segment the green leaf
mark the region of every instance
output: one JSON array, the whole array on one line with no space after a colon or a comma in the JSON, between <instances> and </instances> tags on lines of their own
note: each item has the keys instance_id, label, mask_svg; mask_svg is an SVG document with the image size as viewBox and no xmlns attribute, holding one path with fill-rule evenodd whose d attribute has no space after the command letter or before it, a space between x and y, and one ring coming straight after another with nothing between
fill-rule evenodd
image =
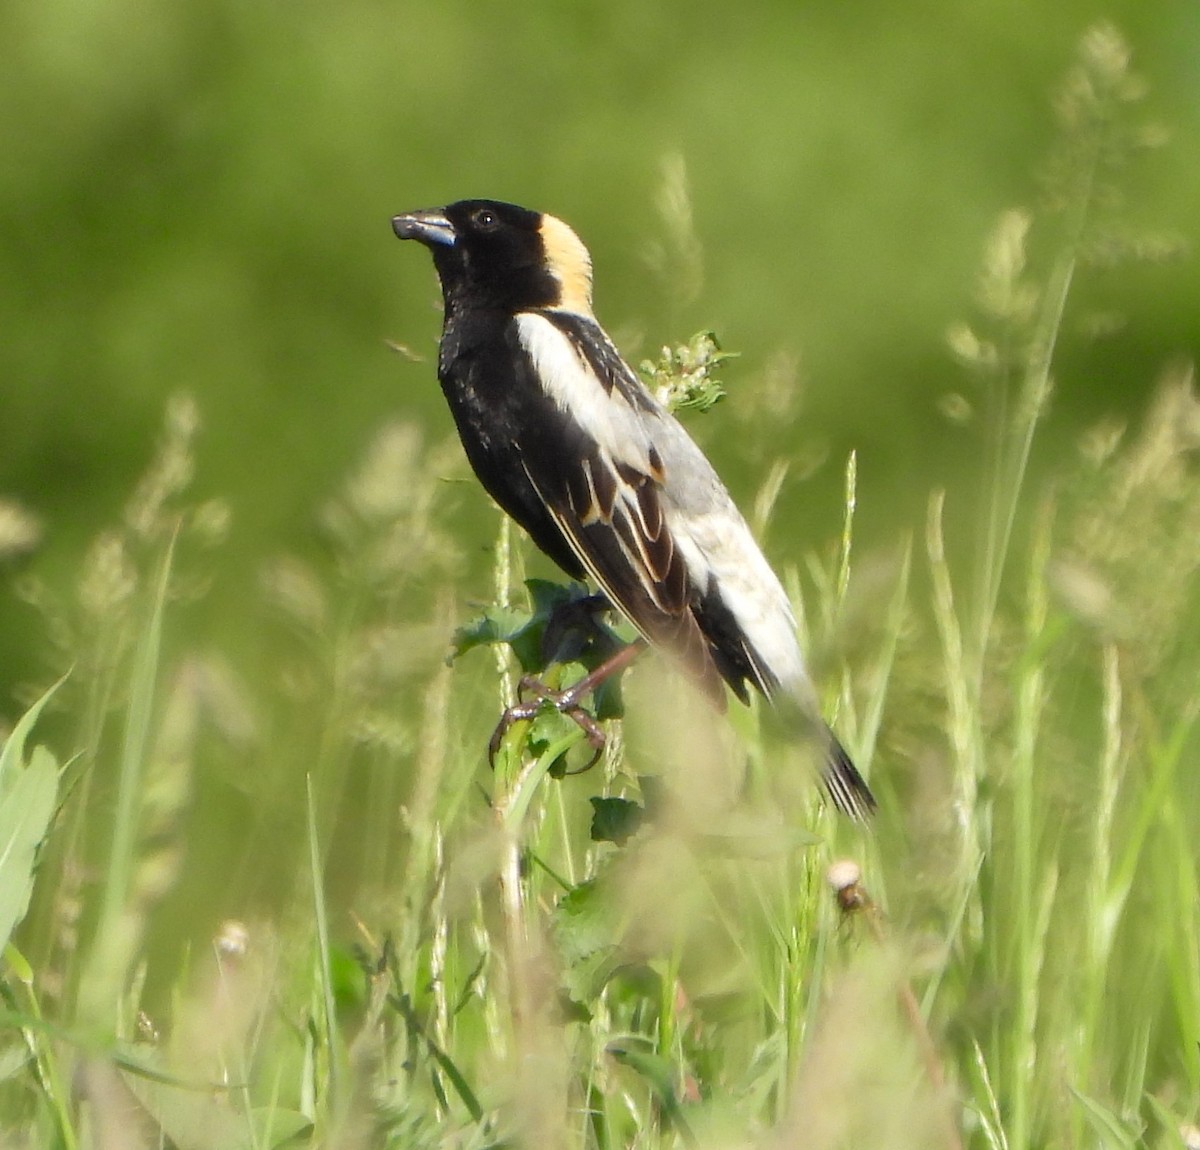
<instances>
[{"instance_id":1,"label":"green leaf","mask_svg":"<svg viewBox=\"0 0 1200 1150\"><path fill-rule=\"evenodd\" d=\"M490 606L455 632L448 661L452 661L476 647L507 643L525 674L547 672L548 685L562 684L567 686L591 670L631 638L599 618L591 611L563 611L589 597L589 590L581 584L529 579L525 583L531 606L530 610ZM619 717L623 713L617 675L595 691L594 707L599 718Z\"/></svg>"},{"instance_id":2,"label":"green leaf","mask_svg":"<svg viewBox=\"0 0 1200 1150\"><path fill-rule=\"evenodd\" d=\"M580 884L560 899L555 907L552 920L554 934L560 953L567 964L572 964L610 946L616 941L617 909L610 893L595 878Z\"/></svg>"},{"instance_id":3,"label":"green leaf","mask_svg":"<svg viewBox=\"0 0 1200 1150\"><path fill-rule=\"evenodd\" d=\"M0 947L7 946L13 931L27 911L32 890L38 849L46 837L56 808L58 776L57 763L49 752L40 746L35 748L28 766L20 770L9 764L10 778L0 802Z\"/></svg>"},{"instance_id":4,"label":"green leaf","mask_svg":"<svg viewBox=\"0 0 1200 1150\"><path fill-rule=\"evenodd\" d=\"M623 718L625 712L621 684L622 674L615 674L604 680L593 692L594 706L594 715L597 720L618 719Z\"/></svg>"},{"instance_id":5,"label":"green leaf","mask_svg":"<svg viewBox=\"0 0 1200 1150\"><path fill-rule=\"evenodd\" d=\"M211 1150L215 1147L228 1147L232 1150L250 1150L256 1143L244 1117L205 1093L168 1084L156 1078L150 1078L123 1069L119 1072L121 1081L162 1132L178 1150Z\"/></svg>"},{"instance_id":6,"label":"green leaf","mask_svg":"<svg viewBox=\"0 0 1200 1150\"><path fill-rule=\"evenodd\" d=\"M530 623L531 617L528 612L507 608L492 606L485 609L482 614L464 624L454 632L449 659L453 661L474 648L502 642L512 642Z\"/></svg>"},{"instance_id":7,"label":"green leaf","mask_svg":"<svg viewBox=\"0 0 1200 1150\"><path fill-rule=\"evenodd\" d=\"M533 618L544 621L558 608L572 600L587 594L586 588L576 583L563 584L555 581L533 578L525 581L525 586L530 596L533 609Z\"/></svg>"},{"instance_id":8,"label":"green leaf","mask_svg":"<svg viewBox=\"0 0 1200 1150\"><path fill-rule=\"evenodd\" d=\"M3 953L5 962L16 978L27 986L32 985L34 978L32 967L21 951L10 941L4 948Z\"/></svg>"},{"instance_id":9,"label":"green leaf","mask_svg":"<svg viewBox=\"0 0 1200 1150\"><path fill-rule=\"evenodd\" d=\"M316 952L315 958L319 981L322 1021L321 1036L328 1059L330 1090L336 1092L341 1074L333 981L330 960L331 947L325 891L325 874L317 828L316 804L311 773L305 776L307 807L307 822L310 878L312 886Z\"/></svg>"},{"instance_id":10,"label":"green leaf","mask_svg":"<svg viewBox=\"0 0 1200 1150\"><path fill-rule=\"evenodd\" d=\"M476 1123L483 1122L484 1111L465 1076L453 1060L427 1033L413 1008L410 998L407 993L392 993L388 999L401 1015L410 1031L423 1041L430 1055L450 1081L458 1095ZM435 1085L435 1089L445 1098L440 1086Z\"/></svg>"},{"instance_id":11,"label":"green leaf","mask_svg":"<svg viewBox=\"0 0 1200 1150\"><path fill-rule=\"evenodd\" d=\"M640 370L652 390L671 411L692 410L702 413L707 411L724 397L725 391L713 372L724 362L736 357L737 353L723 352L713 331L704 330L695 334L688 343L665 349L657 363L647 360L641 363Z\"/></svg>"},{"instance_id":12,"label":"green leaf","mask_svg":"<svg viewBox=\"0 0 1200 1150\"><path fill-rule=\"evenodd\" d=\"M564 1023L577 1022L586 1026L593 1018L592 1012L572 995L567 993L559 993L558 998L558 1007L560 1020Z\"/></svg>"},{"instance_id":13,"label":"green leaf","mask_svg":"<svg viewBox=\"0 0 1200 1150\"><path fill-rule=\"evenodd\" d=\"M613 1041L606 1048L606 1052L621 1064L631 1067L645 1079L662 1099L668 1098L675 1099L672 1081L674 1070L670 1061L655 1053L649 1042L637 1036L630 1036L625 1039Z\"/></svg>"},{"instance_id":14,"label":"green leaf","mask_svg":"<svg viewBox=\"0 0 1200 1150\"><path fill-rule=\"evenodd\" d=\"M567 997L581 1009L590 1015L585 1004L595 1002L616 974L623 969L623 959L620 949L615 945L609 945L597 951L566 969L561 976Z\"/></svg>"},{"instance_id":15,"label":"green leaf","mask_svg":"<svg viewBox=\"0 0 1200 1150\"><path fill-rule=\"evenodd\" d=\"M483 1109L465 1076L450 1057L431 1039L425 1038L430 1053L450 1081L459 1097L475 1122L480 1124L483 1120L484 1114Z\"/></svg>"},{"instance_id":16,"label":"green leaf","mask_svg":"<svg viewBox=\"0 0 1200 1150\"><path fill-rule=\"evenodd\" d=\"M16 1042L0 1049L0 1082L6 1082L18 1075L28 1063L32 1057L32 1052L29 1046L23 1042Z\"/></svg>"},{"instance_id":17,"label":"green leaf","mask_svg":"<svg viewBox=\"0 0 1200 1150\"><path fill-rule=\"evenodd\" d=\"M563 976L563 982L572 1000L580 1004L594 1001L620 965L620 953L617 944L619 925L619 909L608 890L594 879L580 884L559 900L554 912L553 927L556 944L566 969Z\"/></svg>"},{"instance_id":18,"label":"green leaf","mask_svg":"<svg viewBox=\"0 0 1200 1150\"><path fill-rule=\"evenodd\" d=\"M44 707L68 677L64 676L44 693L25 713L18 721L0 751L0 794L4 793L24 764L25 760L24 750L27 739Z\"/></svg>"},{"instance_id":19,"label":"green leaf","mask_svg":"<svg viewBox=\"0 0 1200 1150\"><path fill-rule=\"evenodd\" d=\"M590 836L593 842L612 842L621 847L640 829L646 818L646 809L632 800L615 797L592 797L590 801L594 811L591 826Z\"/></svg>"},{"instance_id":20,"label":"green leaf","mask_svg":"<svg viewBox=\"0 0 1200 1150\"><path fill-rule=\"evenodd\" d=\"M313 1125L310 1119L300 1112L283 1108L259 1107L250 1111L250 1119L255 1133L253 1145L273 1150L306 1136L312 1132Z\"/></svg>"},{"instance_id":21,"label":"green leaf","mask_svg":"<svg viewBox=\"0 0 1200 1150\"><path fill-rule=\"evenodd\" d=\"M577 724L548 703L532 719L528 735L528 743L531 751L536 754L542 754L549 746L560 742L577 728Z\"/></svg>"},{"instance_id":22,"label":"green leaf","mask_svg":"<svg viewBox=\"0 0 1200 1150\"><path fill-rule=\"evenodd\" d=\"M1145 1128L1144 1123L1137 1119L1133 1122L1126 1121L1100 1102L1073 1088L1072 1093L1080 1104L1086 1121L1091 1128L1097 1140L1096 1144L1107 1150L1130 1150L1142 1144L1140 1140Z\"/></svg>"},{"instance_id":23,"label":"green leaf","mask_svg":"<svg viewBox=\"0 0 1200 1150\"><path fill-rule=\"evenodd\" d=\"M561 779L567 772L567 751L582 741L582 731L576 723L548 703L532 720L527 740L529 749L534 755L541 756L552 747L558 748L559 753L548 762L547 772L551 777Z\"/></svg>"},{"instance_id":24,"label":"green leaf","mask_svg":"<svg viewBox=\"0 0 1200 1150\"><path fill-rule=\"evenodd\" d=\"M651 1045L637 1036L630 1036L625 1039L615 1041L606 1046L606 1052L618 1062L634 1070L650 1085L652 1092L656 1095L665 1115L678 1132L682 1141L689 1147L696 1145L695 1136L685 1118L680 1107L673 1084L676 1069L669 1060L656 1053Z\"/></svg>"}]
</instances>

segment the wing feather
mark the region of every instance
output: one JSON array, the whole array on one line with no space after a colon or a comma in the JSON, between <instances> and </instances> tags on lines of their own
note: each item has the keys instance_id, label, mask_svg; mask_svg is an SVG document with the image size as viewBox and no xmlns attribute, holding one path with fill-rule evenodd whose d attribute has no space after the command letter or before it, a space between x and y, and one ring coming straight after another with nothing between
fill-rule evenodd
<instances>
[{"instance_id":1,"label":"wing feather","mask_svg":"<svg viewBox=\"0 0 1200 1150\"><path fill-rule=\"evenodd\" d=\"M590 576L647 641L672 651L705 694L719 707L724 707L723 680L710 653L708 643L690 607L687 569L666 531L655 540L648 539L639 531L640 513L634 510L639 498L620 486L609 516L595 516L596 504L589 504L581 515L568 486L559 494L547 488L527 469L528 477Z\"/></svg>"},{"instance_id":2,"label":"wing feather","mask_svg":"<svg viewBox=\"0 0 1200 1150\"><path fill-rule=\"evenodd\" d=\"M596 370L628 370L615 354L588 353L567 329L540 313L524 313L517 318L521 342L533 361L535 378L557 413L558 426L549 430L554 442L524 452L523 465L528 479L591 577L648 641L671 650L714 703L724 706L723 680L692 608L693 595L685 556L676 545L663 504L664 464L650 441L659 410L640 390L640 386L618 374L603 380ZM571 442L575 454L567 467L563 462L563 445Z\"/></svg>"}]
</instances>

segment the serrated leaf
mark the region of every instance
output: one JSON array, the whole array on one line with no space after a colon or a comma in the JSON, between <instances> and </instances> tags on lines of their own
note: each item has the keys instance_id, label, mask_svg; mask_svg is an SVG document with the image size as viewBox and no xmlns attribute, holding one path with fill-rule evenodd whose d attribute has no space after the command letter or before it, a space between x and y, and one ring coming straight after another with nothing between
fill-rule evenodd
<instances>
[{"instance_id":1,"label":"serrated leaf","mask_svg":"<svg viewBox=\"0 0 1200 1150\"><path fill-rule=\"evenodd\" d=\"M593 878L578 885L561 898L556 905L553 914L553 930L560 953L566 963L572 964L612 945L615 940L617 917L611 894Z\"/></svg>"},{"instance_id":2,"label":"serrated leaf","mask_svg":"<svg viewBox=\"0 0 1200 1150\"><path fill-rule=\"evenodd\" d=\"M34 749L29 765L14 775L0 800L0 947L7 946L13 931L27 911L32 890L37 851L47 834L56 808L58 776L57 765L52 755L41 746Z\"/></svg>"},{"instance_id":3,"label":"serrated leaf","mask_svg":"<svg viewBox=\"0 0 1200 1150\"><path fill-rule=\"evenodd\" d=\"M587 589L576 583L563 584L555 581L532 578L524 582L532 604L534 618L545 619L557 608L572 600L587 594Z\"/></svg>"},{"instance_id":4,"label":"serrated leaf","mask_svg":"<svg viewBox=\"0 0 1200 1150\"><path fill-rule=\"evenodd\" d=\"M507 608L492 606L485 609L483 613L456 629L452 638L450 659L454 660L476 647L490 645L501 642L511 642L529 625L531 617L528 612Z\"/></svg>"},{"instance_id":5,"label":"serrated leaf","mask_svg":"<svg viewBox=\"0 0 1200 1150\"><path fill-rule=\"evenodd\" d=\"M581 884L560 899L555 908L553 920L554 938L565 967L563 983L572 1000L578 1003L594 1002L620 964L620 953L617 945L618 911L608 890L593 879Z\"/></svg>"},{"instance_id":6,"label":"serrated leaf","mask_svg":"<svg viewBox=\"0 0 1200 1150\"><path fill-rule=\"evenodd\" d=\"M585 1003L594 1003L613 977L622 967L621 952L615 944L605 947L582 959L566 969L562 975L563 984L570 999L586 1012Z\"/></svg>"},{"instance_id":7,"label":"serrated leaf","mask_svg":"<svg viewBox=\"0 0 1200 1150\"><path fill-rule=\"evenodd\" d=\"M594 842L611 842L621 847L640 829L646 818L645 808L632 800L616 797L594 797L590 799L593 809L593 817L591 822L590 837Z\"/></svg>"}]
</instances>

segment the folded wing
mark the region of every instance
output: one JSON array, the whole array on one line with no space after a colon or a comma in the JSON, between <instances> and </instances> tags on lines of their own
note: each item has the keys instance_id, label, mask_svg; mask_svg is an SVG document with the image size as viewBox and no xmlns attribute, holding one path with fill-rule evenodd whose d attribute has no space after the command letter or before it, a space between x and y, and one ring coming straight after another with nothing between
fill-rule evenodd
<instances>
[{"instance_id":1,"label":"folded wing","mask_svg":"<svg viewBox=\"0 0 1200 1150\"><path fill-rule=\"evenodd\" d=\"M539 437L531 437L523 452L523 466L530 481L589 574L646 639L673 652L697 683L720 707L724 705L723 681L691 605L694 592L685 558L671 532L663 500L663 464L652 442L654 425L663 415L594 324L572 313L526 312L517 317L518 337L533 366L533 373L547 402Z\"/></svg>"}]
</instances>

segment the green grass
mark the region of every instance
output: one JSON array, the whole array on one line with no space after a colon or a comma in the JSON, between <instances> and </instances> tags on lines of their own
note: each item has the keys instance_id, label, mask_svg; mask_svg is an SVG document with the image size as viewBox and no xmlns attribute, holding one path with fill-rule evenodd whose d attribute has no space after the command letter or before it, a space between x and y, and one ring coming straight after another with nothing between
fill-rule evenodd
<instances>
[{"instance_id":1,"label":"green grass","mask_svg":"<svg viewBox=\"0 0 1200 1150\"><path fill-rule=\"evenodd\" d=\"M1117 243L1115 182L1139 138L1132 123L1136 93L1118 37L1102 28L1087 37L1061 104L1062 140L1038 211L1006 213L987 244L976 315L950 334L969 380L947 406L981 448L978 490L931 493L926 524L900 531L884 560L854 549L857 459L847 461L843 533L788 576L829 713L882 800L877 825L863 831L826 811L807 762L756 706L714 716L653 656L595 703L610 736L600 764L580 775L582 731L553 713L513 727L489 770L485 740L567 588L525 579L523 542L502 522L495 541L492 598L458 634L454 664L440 661L457 612L448 593L421 619L410 604L450 578L459 545L441 530L457 448L427 447L411 427L386 428L324 515L328 567L264 556L263 594L278 633L253 675L224 653L173 639L228 515L222 503L188 503L196 412L185 400L172 406L156 460L118 526L100 534L73 588L23 587L43 615L53 663L68 674L13 730L0 762L0 927L7 929L0 1042L0 1135L4 1146L349 1147L908 1147L1175 1146L1200 1105L1200 899L1197 885L1195 753L1200 409L1187 367L1170 368L1140 429L1098 429L1050 488L1033 489L1028 467L1051 393L1055 346L1077 277ZM688 396L717 397L709 372L723 359L702 335L654 368L656 385L676 370ZM234 843L191 836L216 778L249 807ZM765 529L787 468L767 461L753 520ZM670 246L694 257L680 172L671 170L680 224ZM831 863L851 859L861 878L839 897L825 879ZM596 653L585 648L545 673L569 682ZM209 920L226 887L246 916Z\"/></svg>"}]
</instances>

